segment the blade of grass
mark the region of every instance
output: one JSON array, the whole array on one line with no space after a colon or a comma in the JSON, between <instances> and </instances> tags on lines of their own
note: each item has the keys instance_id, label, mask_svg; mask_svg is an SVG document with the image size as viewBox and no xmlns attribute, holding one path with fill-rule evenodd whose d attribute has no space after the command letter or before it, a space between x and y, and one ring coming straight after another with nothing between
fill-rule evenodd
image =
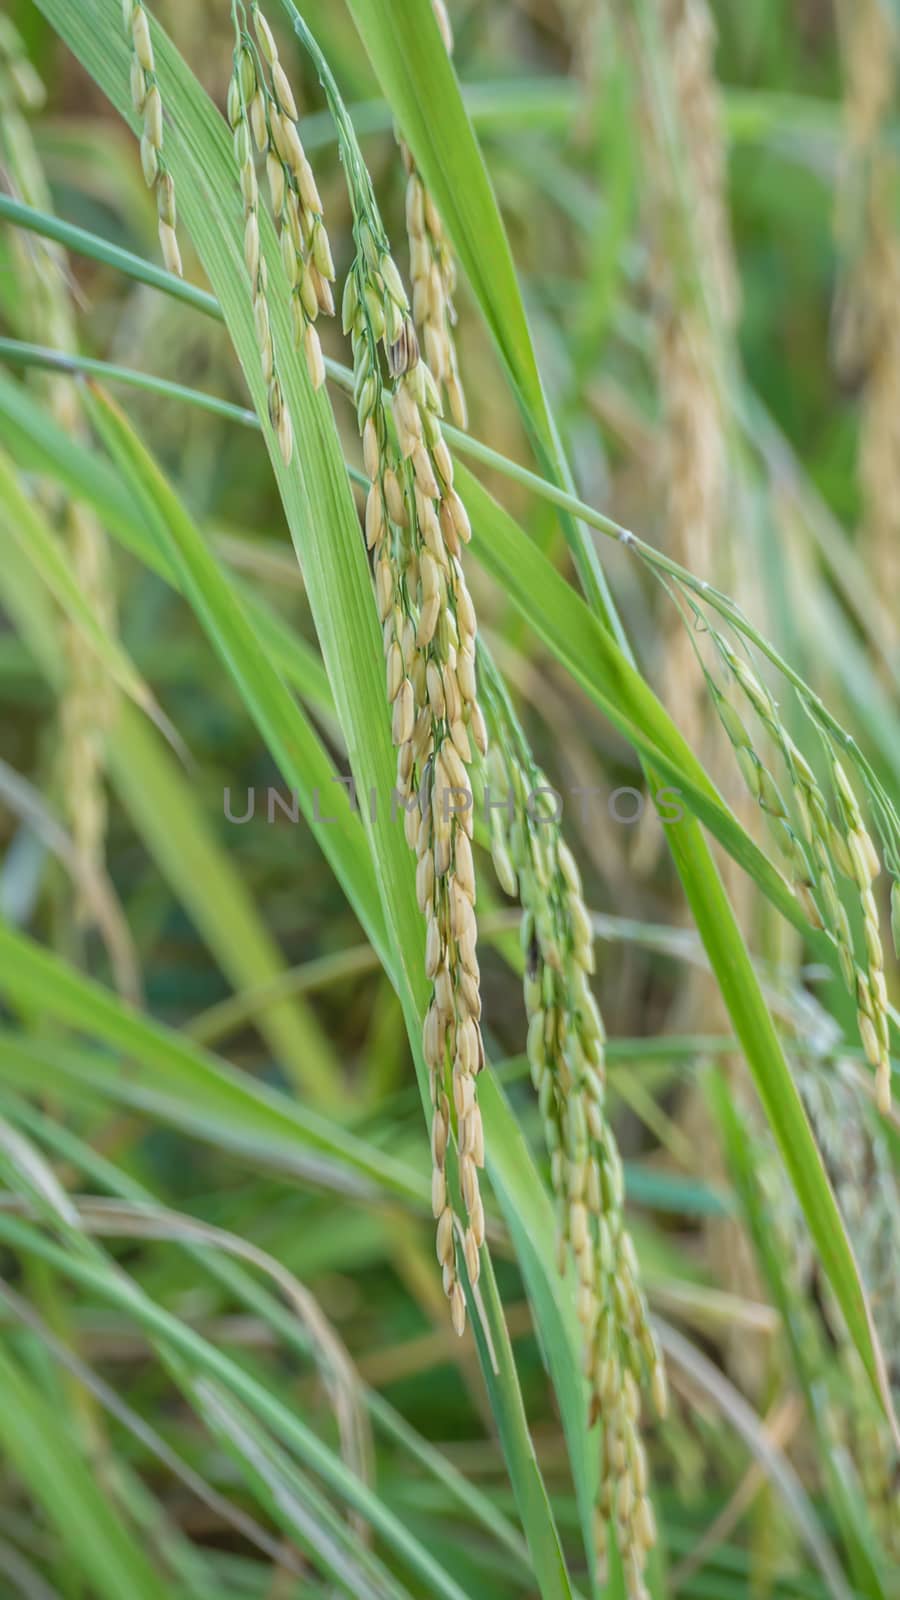
<instances>
[{"instance_id":1,"label":"blade of grass","mask_svg":"<svg viewBox=\"0 0 900 1600\"><path fill-rule=\"evenodd\" d=\"M662 1347L669 1359L704 1393L729 1421L775 1485L796 1529L806 1544L825 1581L827 1590L834 1600L852 1600L852 1593L814 1508L795 1470L785 1455L774 1446L759 1416L730 1381L700 1349L667 1323L658 1320L656 1324Z\"/></svg>"},{"instance_id":2,"label":"blade of grass","mask_svg":"<svg viewBox=\"0 0 900 1600\"><path fill-rule=\"evenodd\" d=\"M126 703L119 708L115 739L108 750L111 779L139 834L179 902L183 904L236 990L275 980L285 970L276 944L259 919L253 901L227 854L218 844L187 779L169 751L136 708ZM64 660L56 617L46 591L16 544L7 545L0 571L0 591L4 604L50 685L60 687ZM260 1020L260 1030L279 1060L315 1093L340 1084L339 1066L312 1015L291 998L270 1008ZM192 872L184 872L184 862L192 862Z\"/></svg>"},{"instance_id":3,"label":"blade of grass","mask_svg":"<svg viewBox=\"0 0 900 1600\"><path fill-rule=\"evenodd\" d=\"M0 376L0 415L10 430L9 451L21 466L45 475L94 508L107 530L152 570L177 587L176 575L162 548L151 538L126 485L121 483L104 458L67 434L25 390ZM335 739L339 740L328 681L318 654L273 611L251 586L233 575L229 579L250 612L260 640L288 683L295 687ZM53 364L54 352L31 347L36 364ZM107 377L117 370L99 361L90 366ZM255 412L240 412L256 430L259 425ZM80 358L72 357L67 368L81 374ZM181 398L189 401L194 390L183 390ZM152 389L159 380L148 378L146 386ZM133 369L119 369L123 377Z\"/></svg>"},{"instance_id":4,"label":"blade of grass","mask_svg":"<svg viewBox=\"0 0 900 1600\"><path fill-rule=\"evenodd\" d=\"M302 1472L243 1408L237 1405L221 1385L203 1377L194 1379L185 1367L182 1385L198 1412L232 1458L255 1495L278 1526L352 1600L410 1600L410 1591L399 1584L379 1559L372 1555L306 1473Z\"/></svg>"},{"instance_id":5,"label":"blade of grass","mask_svg":"<svg viewBox=\"0 0 900 1600\"><path fill-rule=\"evenodd\" d=\"M160 288L205 314L221 320L221 313L213 296L158 266L111 242L99 239L97 235L51 214L28 205L14 196L3 193L0 197L0 220L31 230L73 252L97 261L153 287Z\"/></svg>"},{"instance_id":6,"label":"blade of grass","mask_svg":"<svg viewBox=\"0 0 900 1600\"><path fill-rule=\"evenodd\" d=\"M220 398L149 373L145 374L133 368L124 368L80 354L76 355L17 340L0 338L0 360L26 369L35 366L50 369L63 374L101 374L110 379L118 377L133 387L167 399L180 400L188 399L196 407L242 425L257 426L256 413Z\"/></svg>"},{"instance_id":7,"label":"blade of grass","mask_svg":"<svg viewBox=\"0 0 900 1600\"><path fill-rule=\"evenodd\" d=\"M373 889L365 840L358 819L349 811L336 827L321 815L321 797L334 792L334 767L306 718L264 652L234 590L170 486L118 407L97 385L91 385L88 409L125 482L129 482L148 528L178 575L180 585L224 664L234 678L248 710L291 788L298 794L308 822L350 900L362 914L366 931L386 967L391 966L377 899Z\"/></svg>"},{"instance_id":8,"label":"blade of grass","mask_svg":"<svg viewBox=\"0 0 900 1600\"><path fill-rule=\"evenodd\" d=\"M480 1091L481 1107L494 1142L495 1166L491 1168L492 1181L506 1218L535 1319L544 1359L555 1373L555 1388L571 1460L582 1465L574 1470L575 1489L583 1527L589 1526L593 1515L599 1465L599 1445L594 1434L588 1433L586 1458L584 1452L585 1385L578 1364L566 1370L562 1360L551 1360L553 1348L563 1357L567 1349L578 1349L579 1334L572 1277L547 1279L545 1264L555 1251L557 1227L550 1199L544 1185L533 1182L533 1167L526 1142L507 1105L496 1076L486 1077ZM501 1159L498 1147L502 1139L504 1147Z\"/></svg>"},{"instance_id":9,"label":"blade of grass","mask_svg":"<svg viewBox=\"0 0 900 1600\"><path fill-rule=\"evenodd\" d=\"M163 1353L172 1349L195 1375L221 1384L242 1403L346 1504L361 1514L410 1569L417 1574L427 1591L448 1600L467 1600L460 1588L377 1495L367 1488L323 1442L280 1399L214 1346L152 1300L120 1269L101 1261L77 1257L49 1241L29 1225L0 1213L0 1236L15 1248L40 1257L70 1281L77 1282L137 1321Z\"/></svg>"},{"instance_id":10,"label":"blade of grass","mask_svg":"<svg viewBox=\"0 0 900 1600\"><path fill-rule=\"evenodd\" d=\"M97 1593L107 1600L121 1600L125 1594L134 1600L165 1600L166 1589L139 1544L102 1493L93 1474L85 1471L82 1453L60 1423L59 1412L43 1398L15 1360L0 1347L0 1377L4 1398L0 1411L0 1439L8 1459L57 1529L77 1568L89 1574Z\"/></svg>"},{"instance_id":11,"label":"blade of grass","mask_svg":"<svg viewBox=\"0 0 900 1600\"><path fill-rule=\"evenodd\" d=\"M259 1126L259 1106L248 1106L240 1089L231 1108L217 1085L211 1086L196 1075L173 1069L173 1083L164 1082L161 1074L124 1070L119 1057L105 1048L79 1046L22 1033L1 1033L0 1080L25 1093L38 1077L57 1098L74 1109L102 1110L109 1105L138 1111L191 1139L238 1154L260 1169L275 1174L290 1174L316 1189L344 1196L358 1203L395 1202L426 1211L426 1184L414 1169L388 1157L382 1163L378 1150L369 1146L368 1172L360 1172L354 1161L331 1156L289 1127L292 1101L283 1102L284 1119L273 1118L271 1129Z\"/></svg>"},{"instance_id":12,"label":"blade of grass","mask_svg":"<svg viewBox=\"0 0 900 1600\"><path fill-rule=\"evenodd\" d=\"M815 1435L827 1496L849 1557L854 1582L861 1592L878 1600L887 1600L875 1557L874 1534L864 1500L840 1469L824 1410L827 1403L822 1360L816 1361L799 1321L791 1290L787 1264L782 1258L777 1232L770 1224L757 1176L757 1159L753 1141L736 1112L723 1074L710 1070L706 1078L707 1097L718 1122L732 1180L768 1291L781 1315L781 1322Z\"/></svg>"},{"instance_id":13,"label":"blade of grass","mask_svg":"<svg viewBox=\"0 0 900 1600\"><path fill-rule=\"evenodd\" d=\"M159 1433L102 1378L52 1332L30 1303L0 1280L0 1302L24 1326L43 1342L56 1362L70 1372L83 1387L174 1477L194 1496L204 1504L227 1526L231 1526L241 1538L247 1539L272 1561L276 1561L281 1553L279 1546L254 1519L215 1490L169 1446Z\"/></svg>"},{"instance_id":14,"label":"blade of grass","mask_svg":"<svg viewBox=\"0 0 900 1600\"><path fill-rule=\"evenodd\" d=\"M419 1435L381 1394L361 1383L361 1393L373 1422L445 1488L451 1504L455 1502L512 1556L520 1572L530 1572L526 1547L508 1520L436 1448ZM1 1100L3 1114L58 1157L89 1177L93 1185L119 1198L152 1208L159 1203L149 1190L62 1125L18 1097ZM288 1349L309 1358L311 1338L295 1315L231 1257L186 1243L185 1248L200 1268L267 1323Z\"/></svg>"},{"instance_id":15,"label":"blade of grass","mask_svg":"<svg viewBox=\"0 0 900 1600\"><path fill-rule=\"evenodd\" d=\"M166 735L177 748L182 742L164 717L154 697L117 641L108 634L84 598L69 565L65 551L34 502L23 491L13 464L4 451L0 449L0 524L9 540L15 540L61 607L115 683Z\"/></svg>"},{"instance_id":16,"label":"blade of grass","mask_svg":"<svg viewBox=\"0 0 900 1600\"><path fill-rule=\"evenodd\" d=\"M896 1435L897 1429L883 1355L855 1255L819 1150L720 877L697 824L671 828L668 840L699 932L709 955L719 986L743 1048L759 1096L822 1263L879 1402Z\"/></svg>"},{"instance_id":17,"label":"blade of grass","mask_svg":"<svg viewBox=\"0 0 900 1600\"><path fill-rule=\"evenodd\" d=\"M164 1025L134 1013L100 985L79 974L28 937L0 924L0 991L71 1028L81 1030L140 1065L151 1075L147 1083L135 1072L134 1089L152 1096L155 1089L185 1090L185 1116L202 1124L204 1117L217 1118L220 1127L229 1130L232 1142L245 1148L271 1143L288 1158L294 1143L416 1203L421 1202L425 1185L403 1165L363 1144L360 1140L275 1090L263 1086ZM115 1060L96 1054L97 1071L111 1075L130 1071Z\"/></svg>"},{"instance_id":18,"label":"blade of grass","mask_svg":"<svg viewBox=\"0 0 900 1600\"><path fill-rule=\"evenodd\" d=\"M548 413L510 251L483 159L461 99L456 79L429 0L409 0L402 11L387 0L349 0L349 7L393 114L397 117L427 187L436 197L443 219L508 370L516 384L524 410L535 419L546 419ZM454 139L449 144L444 135L450 131Z\"/></svg>"},{"instance_id":19,"label":"blade of grass","mask_svg":"<svg viewBox=\"0 0 900 1600\"><path fill-rule=\"evenodd\" d=\"M548 477L565 489L572 489L571 475L541 378L506 233L481 150L460 93L459 85L429 0L408 0L402 17L390 0L348 0L350 9L384 93L426 185L431 192L497 346L540 464L546 468ZM588 600L606 622L621 646L626 647L624 632L614 609L604 572L593 544L569 517L561 522ZM281 0L290 13L292 0Z\"/></svg>"}]
</instances>

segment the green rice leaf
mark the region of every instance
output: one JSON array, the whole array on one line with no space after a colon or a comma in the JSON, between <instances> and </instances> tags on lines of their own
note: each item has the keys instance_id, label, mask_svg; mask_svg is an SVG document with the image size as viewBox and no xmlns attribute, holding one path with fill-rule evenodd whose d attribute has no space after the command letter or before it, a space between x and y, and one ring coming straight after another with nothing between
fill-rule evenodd
<instances>
[{"instance_id":1,"label":"green rice leaf","mask_svg":"<svg viewBox=\"0 0 900 1600\"><path fill-rule=\"evenodd\" d=\"M83 1451L72 1434L61 1426L58 1412L23 1372L21 1365L0 1346L0 1380L4 1396L0 1412L0 1446L60 1536L69 1558L79 1571L89 1576L93 1591L104 1600L120 1600L126 1595L135 1600L163 1600L169 1591L148 1561L140 1543L100 1489L95 1474L85 1471Z\"/></svg>"},{"instance_id":2,"label":"green rice leaf","mask_svg":"<svg viewBox=\"0 0 900 1600\"><path fill-rule=\"evenodd\" d=\"M112 679L140 709L161 727L167 728L167 736L177 745L177 736L167 724L150 690L121 647L97 619L81 592L69 564L65 550L34 501L25 494L10 458L0 449L0 526L8 540L15 540L61 607Z\"/></svg>"},{"instance_id":3,"label":"green rice leaf","mask_svg":"<svg viewBox=\"0 0 900 1600\"><path fill-rule=\"evenodd\" d=\"M236 990L272 981L285 971L278 947L256 912L253 901L232 861L216 839L187 775L137 708L124 702L118 710L115 737L109 745L108 762L113 784L147 850ZM57 617L47 590L17 544L8 543L0 570L0 598L46 679L54 688L61 685L64 659ZM329 1065L330 1049L311 1012L295 1000L287 999L267 1008L259 1022L260 1031L279 1060L302 1082L335 1090L340 1081L336 1064Z\"/></svg>"},{"instance_id":4,"label":"green rice leaf","mask_svg":"<svg viewBox=\"0 0 900 1600\"><path fill-rule=\"evenodd\" d=\"M315 1112L262 1085L160 1023L138 1015L96 982L84 977L28 937L0 923L0 993L97 1040L117 1054L91 1056L92 1070L106 1078L120 1076L136 1104L152 1105L157 1094L163 1100L184 1091L184 1122L200 1131L215 1121L221 1137L236 1148L278 1151L288 1166L294 1145L419 1203L426 1190L416 1175L391 1158L376 1151ZM142 1071L131 1077L121 1059L138 1062Z\"/></svg>"},{"instance_id":5,"label":"green rice leaf","mask_svg":"<svg viewBox=\"0 0 900 1600\"><path fill-rule=\"evenodd\" d=\"M426 1592L447 1600L465 1600L461 1589L380 1497L374 1494L283 1400L218 1349L157 1303L118 1267L101 1259L76 1257L50 1242L29 1225L0 1214L0 1237L16 1248L44 1260L64 1276L84 1286L135 1321L146 1332L165 1359L177 1358L172 1364L176 1376L185 1367L191 1369L193 1378L220 1384L242 1403L346 1504L359 1512L420 1580ZM152 1591L130 1590L126 1584L118 1593L143 1595ZM79 1463L75 1476L86 1477Z\"/></svg>"}]
</instances>

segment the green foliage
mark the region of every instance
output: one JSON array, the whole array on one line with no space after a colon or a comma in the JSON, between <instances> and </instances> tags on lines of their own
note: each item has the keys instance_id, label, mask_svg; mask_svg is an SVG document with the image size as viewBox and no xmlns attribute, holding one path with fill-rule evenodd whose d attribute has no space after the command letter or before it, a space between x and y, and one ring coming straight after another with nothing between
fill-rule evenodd
<instances>
[{"instance_id":1,"label":"green foliage","mask_svg":"<svg viewBox=\"0 0 900 1600\"><path fill-rule=\"evenodd\" d=\"M857 1018L897 1019L870 991L889 940L852 790L822 800L853 820L856 855L823 819L818 832L851 887L838 941L815 899L839 874L814 867L812 923L727 767L732 748L705 712L702 739L686 738L667 678L676 605L705 651L709 621L764 672L787 748L831 778L813 727L833 737L861 785L890 870L898 758L896 639L864 547L833 519L856 514L853 427L842 406L817 409L828 357L830 207L841 143L836 39L827 32L825 69L804 60L797 24L762 3L723 23L724 111L735 153L729 196L748 315L717 369L734 514L718 536L753 624L679 565L653 470L665 453L651 239L642 214L641 71L665 89L656 4L616 8L595 27L575 5L458 8L453 59L431 0L269 7L324 201L339 281L365 240L373 187L401 263L397 127L460 264L457 340L473 431L445 430L473 537L460 553L492 655L542 767L564 795L564 823L598 917L596 993L609 1028L602 1112L623 1148L630 1232L669 1371L672 1413L644 1431L659 1542L644 1573L618 1544L634 1485L623 1467L611 1518L597 1510L604 1415L589 1412L577 1275L556 1234L569 1213L530 1087L520 981L534 958L490 876L487 768L473 766L485 1067L479 1078L489 1224L476 1282L457 1253L469 1312L465 1341L452 1336L432 1245L424 926L396 785L381 631L355 488L366 489L347 403L367 414L339 327L323 333L330 387L316 390L291 329L291 260L265 203L257 205L264 276L247 276L244 203L223 103L234 39L271 61L255 3L168 8L116 0L36 0L17 38L0 23L0 150L16 180L0 199L0 702L12 734L0 768L0 1472L9 1513L0 1530L0 1571L23 1595L469 1597L698 1596L891 1594L897 1317L870 1282L891 1208L875 1193L864 1254L834 1196L872 1171L841 1171L839 1133L810 1119L802 1075L839 1073L852 1086L862 1139L897 1160L894 1125L876 1115ZM114 721L101 737L83 704L74 723L86 791L66 793L58 753L85 657L116 690ZM88 926L69 878L79 805L97 800L110 806L100 858L81 865L115 914ZM71 508L87 512L109 542L117 605L99 614ZM610 822L608 792L678 791L679 821ZM259 354L262 282L293 446L289 461ZM836 952L854 948L859 966L852 1000L832 980ZM157 235L175 268L173 185L186 282L153 265ZM257 794L252 823L229 823L221 792ZM18 175L43 163L62 222ZM582 1069L572 1037L560 1041L554 1083ZM297 818L268 824L263 795L275 786ZM791 231L797 262L773 281L772 252ZM457 1208L466 1167L451 1138L448 1183ZM774 356L792 315L793 385ZM40 116L31 60L46 74L52 117ZM123 985L122 929L140 981ZM56 348L73 316L84 351ZM791 1207L771 1227L770 1185ZM742 723L744 765L763 769Z\"/></svg>"}]
</instances>

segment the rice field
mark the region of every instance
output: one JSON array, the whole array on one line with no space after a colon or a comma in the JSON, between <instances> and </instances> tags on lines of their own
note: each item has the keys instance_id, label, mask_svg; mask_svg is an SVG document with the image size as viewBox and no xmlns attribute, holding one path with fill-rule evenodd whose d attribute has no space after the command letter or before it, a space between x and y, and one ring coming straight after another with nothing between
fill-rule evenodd
<instances>
[{"instance_id":1,"label":"rice field","mask_svg":"<svg viewBox=\"0 0 900 1600\"><path fill-rule=\"evenodd\" d=\"M0 1594L32 1600L675 1600L889 1600L900 1593L897 977L900 948L900 238L897 94L900 20L891 0L728 7L715 0L345 0L6 0L0 37Z\"/></svg>"}]
</instances>

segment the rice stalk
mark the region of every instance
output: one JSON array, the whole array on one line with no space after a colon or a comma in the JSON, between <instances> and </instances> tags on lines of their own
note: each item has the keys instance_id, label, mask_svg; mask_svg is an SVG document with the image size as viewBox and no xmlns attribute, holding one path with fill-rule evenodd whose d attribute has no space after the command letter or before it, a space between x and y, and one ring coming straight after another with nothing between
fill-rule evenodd
<instances>
[{"instance_id":1,"label":"rice stalk","mask_svg":"<svg viewBox=\"0 0 900 1600\"><path fill-rule=\"evenodd\" d=\"M298 108L271 29L258 4L250 7L254 36L248 31L243 3L232 5L235 42L233 74L229 84L227 112L234 136L245 218L244 253L252 290L254 315L262 372L267 385L269 414L285 463L290 461L293 448L292 427L278 374L268 307L266 263L261 254L258 216L259 190L253 155L253 146L264 156L271 204L291 294L290 306L295 348L303 352L314 389L319 390L325 382L325 366L315 322L319 314L334 314L332 287L335 271L318 188L297 130Z\"/></svg>"},{"instance_id":2,"label":"rice stalk","mask_svg":"<svg viewBox=\"0 0 900 1600\"><path fill-rule=\"evenodd\" d=\"M383 632L387 695L397 756L395 803L403 806L406 838L417 857L416 893L426 923L425 970L433 988L423 1024L423 1051L429 1074L432 1109L432 1210L437 1223L436 1248L455 1331L465 1330L465 1299L457 1264L457 1227L446 1171L447 1148L455 1132L466 1225L460 1230L467 1273L473 1288L478 1282L485 1223L478 1176L486 1152L475 1081L484 1064L472 846L473 799L470 767L487 751L487 733L477 691L475 643L477 620L460 559L471 532L466 510L453 486L453 462L441 428L442 405L435 380L420 352L407 294L391 251L358 143L328 65L294 6L285 5L295 29L314 60L335 121L351 203L355 252L343 291L342 322L353 348L353 395L369 487L365 513L365 540L373 555L375 599Z\"/></svg>"},{"instance_id":3,"label":"rice stalk","mask_svg":"<svg viewBox=\"0 0 900 1600\"><path fill-rule=\"evenodd\" d=\"M845 263L835 308L835 353L838 369L848 383L861 386L858 474L862 500L862 535L871 554L872 577L885 595L897 594L900 585L900 340L896 312L900 288L900 245L895 222L896 158L887 145L887 124L895 103L898 55L897 19L886 0L857 0L837 6L845 77L845 121L847 145L837 206L837 235Z\"/></svg>"},{"instance_id":4,"label":"rice stalk","mask_svg":"<svg viewBox=\"0 0 900 1600\"><path fill-rule=\"evenodd\" d=\"M366 506L366 538L374 560L376 598L384 637L387 697L392 707L392 738L398 750L396 789L405 809L406 836L417 855L417 897L426 922L426 971L434 986L422 1033L432 1092L433 1211L437 1221L437 1248L455 1329L464 1327L465 1303L456 1271L453 1210L446 1184L445 1161L452 1120L446 1070L449 1060L463 1195L468 1221L463 1244L470 1281L477 1282L485 1224L476 1171L484 1162L483 1134L474 1081L483 1064L472 835L472 799L468 768L487 743L475 678L475 613L458 556L470 533L464 509L453 488L452 460L440 431L438 392L427 366L421 360L405 294L384 241L363 218L357 224L358 251L344 292L344 325L352 335L358 416L370 489ZM379 334L392 387L393 427L378 349Z\"/></svg>"},{"instance_id":5,"label":"rice stalk","mask_svg":"<svg viewBox=\"0 0 900 1600\"><path fill-rule=\"evenodd\" d=\"M284 462L289 464L293 449L293 430L277 370L267 295L267 268L261 253L258 215L259 189L253 155L253 137L259 148L268 149L269 137L263 98L257 87L258 81L254 62L238 24L237 9L233 13L235 25L234 68L228 91L228 119L233 132L235 157L238 167L244 215L244 260L250 280L254 323L262 375L267 387L267 402L270 417ZM251 137L251 107L254 115L254 133Z\"/></svg>"},{"instance_id":6,"label":"rice stalk","mask_svg":"<svg viewBox=\"0 0 900 1600\"><path fill-rule=\"evenodd\" d=\"M708 621L695 603L688 598L687 611L708 630L731 687L755 714L785 764L799 834L777 783L761 756L738 710L703 667L714 709L729 739L748 791L769 820L777 845L787 865L793 889L812 927L829 932L846 987L855 1000L861 1040L874 1074L878 1109L887 1115L891 1102L891 1074L888 1001L879 912L872 888L882 863L847 773L840 760L831 728L824 726L812 704L801 696L801 705L815 723L825 751L837 813L835 820L813 769L787 729L775 699L750 665ZM900 827L892 802L866 765L859 765L883 830L882 843L893 876L892 901L896 905L897 880L900 875ZM853 883L862 916L864 956L857 953L850 922L838 890L838 873ZM692 647L697 651L694 634L682 612ZM847 741L850 753L857 754L854 742Z\"/></svg>"},{"instance_id":7,"label":"rice stalk","mask_svg":"<svg viewBox=\"0 0 900 1600\"><path fill-rule=\"evenodd\" d=\"M59 705L60 741L56 764L63 805L78 864L74 910L83 926L96 923L96 906L80 885L95 881L103 871L107 814L105 786L105 749L117 702L116 688L79 628L66 624L64 634L68 680ZM18 198L47 213L53 208L50 193L25 114L43 104L43 87L9 18L0 18L0 139L6 178ZM73 353L78 350L67 258L62 247L46 239L36 239L24 249L15 249L23 291L21 302L31 330L59 350ZM42 494L49 510L56 515L68 542L73 573L94 614L109 633L115 630L115 606L107 541L100 523L86 506L45 487ZM50 376L46 384L51 415L78 442L87 435L75 389L65 377Z\"/></svg>"},{"instance_id":8,"label":"rice stalk","mask_svg":"<svg viewBox=\"0 0 900 1600\"><path fill-rule=\"evenodd\" d=\"M583 1367L590 1391L590 1422L602 1421L601 1470L594 1529L598 1582L605 1583L608 1575L608 1526L613 1525L632 1600L646 1596L645 1566L657 1534L649 1497L646 1454L640 1431L640 1386L649 1385L657 1413L664 1416L667 1404L664 1367L649 1320L635 1250L624 1220L624 1183L621 1160L605 1108L605 1028L589 982L594 969L594 935L576 862L561 833L554 794L535 762L498 674L482 651L481 670L492 735L487 771L492 857L502 888L522 904L521 941L525 960L524 993L528 1024L527 1054L541 1113L557 1210L559 1271L573 1264L577 1281L577 1311L582 1330Z\"/></svg>"},{"instance_id":9,"label":"rice stalk","mask_svg":"<svg viewBox=\"0 0 900 1600\"><path fill-rule=\"evenodd\" d=\"M147 186L154 191L157 206L159 238L166 269L179 276L184 275L176 231L177 218L174 181L166 165L163 149L164 110L156 69L147 11L142 0L123 0L123 24L131 46L131 97L135 111L142 119L143 128L140 145L142 169Z\"/></svg>"},{"instance_id":10,"label":"rice stalk","mask_svg":"<svg viewBox=\"0 0 900 1600\"><path fill-rule=\"evenodd\" d=\"M855 963L841 913L833 907L829 888L822 890L830 922L820 903L811 909L806 863L795 857L794 888L812 926L826 931L833 943L846 982L856 998L858 1022L868 1057L875 1070L879 1106L886 1112L890 1105L889 1012L878 909L871 891L883 860L892 880L890 890L891 924L895 952L900 958L900 815L894 800L859 747L807 682L796 672L726 593L696 576L626 528L592 513L596 524L642 559L674 600L696 651L695 631L711 638L728 672L766 728L786 762L806 841L821 872L833 881L836 869L853 882L859 896L866 946L867 968ZM841 821L831 820L814 776L783 722L774 699L747 663L755 651L765 657L794 691L802 709L814 725L827 753ZM724 696L713 692L713 704L739 757L743 775L755 799L782 821L778 789L739 722L723 710ZM863 785L875 821L881 856L867 827L841 760L842 755ZM734 632L748 661L739 656L710 618L712 611Z\"/></svg>"},{"instance_id":11,"label":"rice stalk","mask_svg":"<svg viewBox=\"0 0 900 1600\"><path fill-rule=\"evenodd\" d=\"M803 875L810 858L797 851L795 887L813 926L827 927L834 939L844 983L857 1002L857 1019L866 1055L876 1074L876 1092L879 1108L886 1114L890 1107L891 1081L887 995L879 914L871 887L882 865L863 818L854 790L831 742L822 735L839 816L837 824L829 815L827 804L814 772L787 731L773 697L748 666L719 634L715 641L733 679L773 739L787 767L794 800L813 865L814 881ZM856 960L850 922L838 893L836 879L838 870L851 880L859 897L865 945L865 966ZM790 832L787 810L776 785L764 781L765 770L759 762L759 804Z\"/></svg>"},{"instance_id":12,"label":"rice stalk","mask_svg":"<svg viewBox=\"0 0 900 1600\"><path fill-rule=\"evenodd\" d=\"M297 130L298 112L289 81L281 65L274 36L261 10L256 4L250 6L256 38L270 78L268 85L259 55L255 61L256 85L250 104L250 118L258 148L264 153L272 208L278 230L285 269L292 290L291 311L296 349L303 351L314 388L319 389L324 381L324 366L319 339L314 324L320 312L328 317L334 314L333 284L335 271L318 188ZM250 40L245 38L243 46L245 57L250 54ZM250 76L246 64L241 68Z\"/></svg>"},{"instance_id":13,"label":"rice stalk","mask_svg":"<svg viewBox=\"0 0 900 1600\"><path fill-rule=\"evenodd\" d=\"M460 429L467 427L467 408L459 374L453 330L457 319L453 299L456 286L456 266L452 248L438 210L416 167L412 154L405 141L399 140L407 176L406 203L406 223L409 246L413 315L427 362L438 386L446 397L453 420ZM432 0L432 7L448 54L452 54L453 40L449 17L443 0Z\"/></svg>"}]
</instances>

